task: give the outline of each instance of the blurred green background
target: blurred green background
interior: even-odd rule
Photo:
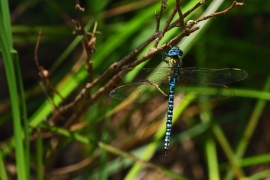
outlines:
[[[71,20],[79,18],[75,7],[76,1],[52,0],[41,1],[25,0],[23,1],[8,1],[9,6],[13,47],[17,51],[26,102],[30,136],[29,135],[30,149],[24,148],[29,159],[21,160],[26,163],[26,177],[33,179],[194,179],[239,179],[245,177],[251,179],[262,179],[270,176],[270,158],[269,149],[270,145],[269,122],[270,76],[269,72],[270,62],[270,2],[261,0],[255,1],[248,1],[245,7],[236,6],[229,13],[206,20],[207,24],[197,24],[202,27],[198,32],[183,38],[179,45],[184,52],[184,67],[221,68],[239,68],[247,71],[249,77],[243,81],[230,85],[236,96],[227,100],[201,104],[176,100],[171,142],[168,157],[164,157],[163,146],[167,101],[143,104],[120,102],[109,97],[110,88],[69,126],[65,128],[67,121],[75,112],[71,110],[63,115],[57,122],[48,122],[49,118],[58,112],[48,97],[50,91],[44,82],[42,87],[34,59],[35,46],[40,28],[44,29],[38,51],[39,64],[51,72],[50,81],[65,99],[62,106],[72,102],[89,80],[86,67],[81,37],[72,34],[76,24]],[[159,13],[161,1],[153,0],[134,0],[102,1],[93,0],[79,2],[85,9],[81,16],[87,32],[92,32],[97,21],[96,50],[92,55],[94,79],[100,76],[114,63],[120,60],[144,42],[154,33],[156,26],[155,11]],[[0,171],[7,175],[7,179],[17,179],[16,164],[17,157],[14,153],[14,134],[10,98],[6,77],[7,70],[0,63],[0,80],[2,87],[0,94],[0,134],[1,159],[4,166],[0,166]],[[202,14],[211,12],[208,7],[217,7],[219,12],[229,7],[234,0],[218,1],[209,0],[190,15],[185,21],[198,19]],[[175,6],[175,1],[168,1],[161,20],[161,30]],[[163,62],[159,53],[144,63],[143,67],[155,67]],[[159,46],[181,33],[181,28],[175,28],[167,33]],[[99,83],[90,92],[95,93],[107,83],[118,71]],[[184,13],[200,1],[184,1],[181,8]],[[138,57],[148,52],[151,46],[148,46]],[[55,104],[60,105],[62,101],[55,97]],[[125,83],[121,81],[113,87]]]

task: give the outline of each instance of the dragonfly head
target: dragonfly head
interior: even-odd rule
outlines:
[[[183,51],[180,49],[178,48],[180,47],[175,46],[174,45],[168,53],[169,58],[170,57],[177,56],[182,56],[183,55]]]

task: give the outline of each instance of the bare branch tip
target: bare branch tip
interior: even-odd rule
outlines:
[[[201,0],[200,3],[203,4],[207,1],[205,0]]]
[[[76,4],[75,7],[75,9],[82,11],[86,10],[84,9],[86,8],[82,8],[79,4]]]
[[[186,27],[189,28],[195,24],[197,23],[193,20],[188,20],[186,24]]]

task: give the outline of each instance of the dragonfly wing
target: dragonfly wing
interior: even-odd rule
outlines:
[[[180,76],[178,80],[178,84],[175,88],[175,94],[181,98],[187,100],[189,100],[201,102],[208,101],[221,100],[229,98],[233,96],[234,96],[234,91],[223,85],[212,83],[204,84],[206,83],[199,83],[197,80],[183,76]]]
[[[201,83],[205,83],[205,84],[209,83],[220,84],[228,84],[230,83],[239,81],[244,79],[248,77],[248,75],[246,71],[236,68],[213,69],[201,68],[197,68],[190,67],[186,68],[181,68],[180,73],[182,76],[186,76],[190,78],[194,79],[200,82]]]
[[[113,98],[120,100],[125,100],[135,102],[148,102],[155,101],[163,99],[166,99],[167,95],[160,89],[158,85],[153,83],[153,82],[144,81],[144,82],[137,83],[133,83],[125,85],[120,86],[114,89],[110,92],[110,96]]]
[[[168,76],[170,75],[170,71],[171,71],[169,67],[165,67],[163,68],[150,68],[134,69],[128,69],[120,72],[119,76],[120,76],[122,79],[127,78],[134,81],[132,82],[141,82],[148,81],[157,83],[157,84],[165,82],[168,82]]]

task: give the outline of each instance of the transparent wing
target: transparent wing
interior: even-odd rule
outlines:
[[[181,68],[180,72],[181,74],[182,75],[190,78],[195,79],[201,83],[207,83],[224,84],[228,84],[230,83],[239,81],[244,79],[248,77],[248,75],[246,71],[236,68],[213,69],[201,68],[196,68],[190,67],[188,68]]]
[[[120,100],[124,100],[136,102],[148,102],[155,101],[163,99],[166,99],[167,95],[158,88],[158,86],[157,86],[152,83],[145,81],[146,82],[134,83],[120,86],[114,89],[110,92],[110,96],[113,98]],[[166,88],[170,87],[167,84]]]
[[[138,70],[134,69],[130,69],[122,71],[121,71],[119,76],[123,79],[125,78],[132,79],[133,79],[134,82],[141,82],[148,81],[158,83],[168,79],[168,77],[170,74],[171,69],[169,67],[165,67],[163,68],[143,68]]]
[[[216,69],[196,68],[180,68],[180,70],[177,82],[174,93],[181,98],[186,100],[201,101],[205,101],[222,100],[234,96],[234,91],[223,85],[227,84],[245,79],[248,75],[245,71],[235,68]],[[169,93],[169,88],[168,77],[170,74],[171,68],[149,68],[141,69],[138,71],[126,70],[121,72],[120,75],[122,78],[130,76],[135,77],[135,81],[138,83],[133,83],[121,86],[111,91],[110,96],[116,99],[123,100],[138,102],[147,102],[154,101],[162,99],[167,98]],[[193,96],[187,96],[188,94]]]
[[[175,95],[185,100],[189,100],[201,102],[219,100],[223,100],[231,97],[234,96],[234,91],[223,85],[212,83],[204,84],[206,83],[201,83],[194,79],[183,76],[180,76],[178,80],[177,85],[174,90]]]
[[[248,75],[246,71],[236,68],[232,68],[216,69],[200,68],[189,67],[185,68],[180,68],[180,76],[185,76],[192,79],[196,80],[201,83],[205,83],[224,84],[228,84],[230,83],[239,81],[244,79],[248,77]],[[131,69],[120,72],[120,76],[121,78],[128,77],[135,77],[135,81],[139,82],[142,81],[147,80],[158,83],[159,82],[163,82],[170,74],[171,69],[169,67],[166,67],[162,68],[145,68],[138,70],[133,70]]]
[[[185,100],[200,101],[200,102],[226,99],[234,96],[234,91],[230,89],[226,86],[221,85],[212,83],[204,84],[200,83],[192,78],[188,78],[184,76],[180,76],[178,80],[177,84],[174,90],[175,95]],[[146,82],[134,83],[120,86],[110,92],[110,96],[116,99],[137,102],[148,102],[155,101],[167,98],[169,93],[169,86],[168,82],[164,81],[160,81],[158,85],[152,82],[144,81]]]

